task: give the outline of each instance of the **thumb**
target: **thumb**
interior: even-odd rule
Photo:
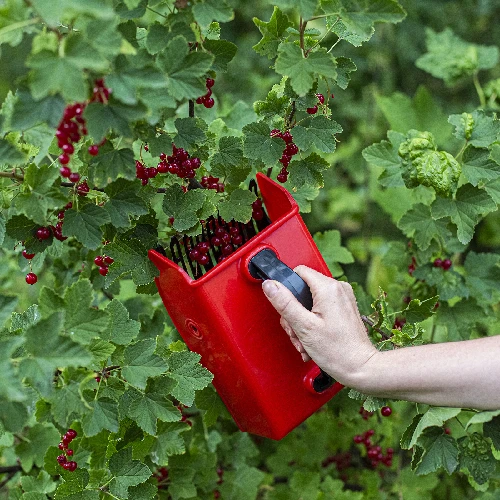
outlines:
[[[294,326],[305,322],[310,323],[312,316],[314,319],[314,314],[304,308],[289,290],[285,286],[278,282],[273,280],[265,280],[262,286],[264,293],[273,306],[282,317],[287,320],[290,325],[294,328]]]

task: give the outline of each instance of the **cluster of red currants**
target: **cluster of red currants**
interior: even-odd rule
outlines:
[[[82,137],[88,134],[85,118],[82,116],[87,103],[87,101],[66,106],[61,120],[55,134],[58,141],[58,147],[63,151],[58,158],[61,165],[60,173],[63,178],[67,178],[72,182],[77,183],[80,179],[80,175],[73,171],[66,165],[70,162],[71,156],[75,152],[74,144],[79,142]],[[107,102],[111,90],[105,86],[103,79],[99,79],[95,81],[92,96],[89,102]],[[97,155],[99,151],[99,145],[94,144],[88,147],[89,154],[93,156]]]
[[[317,113],[318,109],[318,107],[319,106],[315,105],[312,107],[306,109],[307,113],[312,115]],[[323,105],[325,100],[324,95],[319,93],[318,93],[316,94],[315,94],[320,104]]]
[[[208,254],[210,247],[209,243],[204,241],[205,242],[200,242],[189,251],[189,256],[191,260],[199,263],[200,265],[205,266],[209,265],[210,261]]]
[[[94,258],[94,263],[99,269],[99,274],[103,276],[106,276],[108,272],[108,266],[112,264],[115,260],[109,256],[105,255],[99,255]]]
[[[197,98],[196,101],[197,104],[203,104],[205,108],[211,108],[215,105],[214,99],[210,96],[212,96],[212,88],[215,82],[213,78],[207,78],[206,81],[206,86],[207,90],[206,94]]]
[[[408,267],[408,272],[410,276],[412,276],[414,271],[415,271],[416,267],[416,260],[414,256],[412,256],[412,258],[411,262]]]
[[[65,453],[57,456],[57,461],[63,468],[72,472],[77,469],[77,463],[74,461],[68,461],[67,458],[73,456],[73,450],[68,448],[68,446],[71,442],[77,435],[76,431],[72,429],[68,429],[66,433],[62,437],[62,439],[58,446],[60,450]]]
[[[383,463],[385,466],[390,467],[392,466],[392,458],[394,452],[392,448],[387,448],[385,456],[382,450],[381,446],[373,444],[371,438],[375,432],[372,428],[361,435],[356,435],[353,439],[356,444],[363,444],[366,450],[368,459],[370,459],[372,467],[376,467],[379,463]]]
[[[252,217],[255,221],[259,221],[263,219],[264,215],[264,212],[262,208],[263,204],[262,200],[258,197],[252,204]]]
[[[335,463],[337,470],[340,472],[350,467],[351,466],[352,456],[350,452],[342,452],[344,453],[339,453],[335,455],[332,455],[323,460],[321,465],[324,468],[328,467],[330,464]]]
[[[225,229],[221,227],[217,227],[214,232],[214,235],[211,240],[211,244],[215,247],[221,247],[222,255],[218,259],[219,262],[223,260],[226,257],[233,253],[234,249],[233,245],[238,246],[243,243],[243,238],[237,225],[233,225],[235,226],[230,227],[229,232]]]
[[[443,260],[439,258],[438,258],[434,260],[433,265],[435,267],[440,267],[445,271],[449,270],[452,266],[452,261],[449,259],[445,259]]]
[[[273,129],[270,133],[271,137],[278,137],[284,140],[286,144],[285,148],[279,161],[283,166],[276,179],[281,183],[285,183],[287,181],[289,173],[287,168],[293,156],[297,154],[299,150],[298,146],[293,142],[293,137],[290,131],[281,132],[281,131],[277,129]]]
[[[217,190],[217,192],[224,192],[225,188],[223,183],[219,182],[219,178],[211,176],[203,176],[201,180],[201,184],[204,188]]]

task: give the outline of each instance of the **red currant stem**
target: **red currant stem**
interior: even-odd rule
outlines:
[[[24,176],[20,174],[18,174],[14,171],[10,172],[0,172],[0,177],[9,178],[10,178],[22,181],[24,180]]]
[[[299,24],[300,47],[305,58],[306,56],[307,58],[307,53],[305,52],[304,37],[304,33],[307,25],[307,21],[303,21],[303,17],[300,17]]]
[[[334,23],[330,26],[322,37],[318,40],[316,42],[313,46],[308,49],[305,53],[306,56],[318,45],[325,39],[338,22],[339,22],[340,18],[338,15]],[[314,20],[318,18],[314,17],[309,20]]]
[[[267,171],[266,176],[270,178],[272,174],[273,167],[269,167]]]
[[[189,110],[189,114],[188,112],[189,117],[194,118],[195,116],[195,104],[193,100],[191,98],[188,102]]]
[[[294,117],[296,110],[296,104],[295,100],[293,100],[291,106],[292,108],[290,113],[288,117],[285,120],[286,129],[289,130],[291,127],[292,129],[292,121]]]
[[[146,9],[149,10],[154,13],[163,18],[168,19],[168,16],[165,15],[155,10],[148,6]],[[170,13],[174,13],[173,12],[168,4],[169,3],[165,3],[166,7],[169,9]]]
[[[327,52],[328,53],[330,53],[337,44],[342,40],[343,40],[340,36],[337,40],[330,48]]]
[[[377,332],[382,335],[382,337],[386,340],[390,338],[383,330],[374,327],[375,323],[375,322],[368,317],[364,315],[361,315],[361,318],[364,323],[368,325]]]

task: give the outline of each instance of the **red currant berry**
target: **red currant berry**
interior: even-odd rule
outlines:
[[[67,460],[66,456],[64,455],[58,455],[56,459],[59,464],[62,464],[66,462]]]
[[[70,157],[68,154],[64,153],[58,157],[59,161],[62,165],[65,165],[69,163],[70,161]]]
[[[167,156],[166,153],[162,152],[163,153],[160,153],[159,157],[161,161],[163,161],[167,160]]]
[[[394,452],[393,448],[387,448],[386,452],[388,456],[392,456]]]
[[[243,239],[241,235],[236,235],[238,236],[233,236],[232,239],[233,244],[239,246],[243,243]]]
[[[67,430],[66,435],[67,436],[72,440],[78,436],[77,431],[74,430],[70,428],[70,429]]]
[[[31,260],[35,255],[35,253],[29,253],[24,249],[22,252],[23,257],[28,260]]]
[[[96,156],[99,152],[99,148],[97,145],[93,144],[94,145],[89,146],[88,151],[88,153],[92,156]]]
[[[279,173],[277,176],[277,180],[281,183],[285,183],[287,180],[287,175],[282,173]]]
[[[75,452],[71,449],[67,449],[66,451],[66,455],[68,456],[72,456],[74,453]]]
[[[381,415],[385,417],[387,417],[391,415],[392,414],[392,410],[389,406],[385,406],[381,408]]]
[[[353,441],[357,444],[361,444],[364,440],[363,436],[359,435],[355,435],[353,439]]]
[[[67,467],[64,467],[71,472],[75,471],[77,468],[77,463],[74,461],[70,461],[63,465],[67,465]]]
[[[67,444],[63,443],[65,442],[61,442],[58,444],[58,448],[61,450],[63,450],[67,449]]]
[[[204,100],[204,98],[205,97],[201,96],[197,98],[195,102],[198,104],[203,104]]]
[[[211,98],[212,93],[212,90],[209,88],[208,88],[206,93],[203,97],[204,100],[207,100],[210,96]]]
[[[97,376],[95,377],[94,378],[97,383],[100,383],[101,379],[101,377]]]
[[[280,130],[278,129],[272,129],[270,133],[270,136],[273,137],[282,137],[282,134]]]
[[[211,97],[207,99],[205,99],[203,100],[203,104],[205,107],[206,108],[212,108],[214,106],[215,102],[213,98]]]
[[[201,265],[205,266],[209,264],[210,260],[209,256],[205,254],[203,254],[199,257],[198,261]]]
[[[442,267],[443,262],[442,259],[438,258],[434,260],[433,265],[435,267]]]
[[[317,93],[315,94],[318,100],[321,104],[324,104],[325,99],[323,94],[319,93]]]
[[[63,152],[68,154],[69,155],[70,155],[74,153],[74,146],[71,144],[64,144],[62,147]]]
[[[50,229],[46,227],[40,227],[36,232],[36,236],[40,241],[48,239],[50,237],[51,233]]]
[[[205,254],[209,252],[210,246],[208,242],[202,242],[197,245],[197,249],[203,254]]]
[[[102,276],[106,276],[108,272],[108,267],[102,266],[103,267],[99,267],[99,274]]]
[[[167,173],[168,171],[168,164],[164,162],[159,162],[156,168],[158,173]]]
[[[38,279],[36,274],[31,272],[27,274],[25,279],[26,283],[30,285],[34,285],[37,281]]]
[[[88,184],[84,181],[83,183],[79,184],[76,186],[77,190],[77,194],[80,196],[86,196],[87,194],[90,190]]]
[[[442,263],[442,267],[444,271],[446,271],[450,269],[452,265],[452,261],[449,259],[445,259]]]
[[[315,106],[306,109],[307,113],[312,115],[317,113],[318,109],[318,107],[317,105],[313,105]]]
[[[288,155],[284,152],[279,160],[280,163],[286,168],[289,164],[291,160],[291,156]]]
[[[215,85],[215,80],[211,78],[207,78],[206,81],[206,87],[209,88],[213,87],[214,83]]]
[[[189,253],[189,258],[194,261],[197,261],[201,256],[202,255],[198,249],[194,248]]]
[[[299,149],[297,145],[293,143],[288,143],[283,153],[289,156],[292,156],[298,153]]]
[[[112,257],[108,256],[104,256],[104,262],[108,265],[110,265],[114,263],[114,259]]]
[[[69,179],[71,182],[75,183],[79,182],[80,178],[80,174],[76,172],[74,172],[70,174]]]
[[[157,169],[155,167],[151,167],[146,169],[146,174],[148,178],[155,178],[158,173]]]
[[[435,306],[434,304],[434,309],[438,309],[440,305],[440,302],[436,302]]]
[[[292,142],[293,141],[293,137],[291,133],[288,131],[287,131],[282,134],[282,138],[287,144]]]
[[[94,259],[95,266],[96,265],[100,267],[103,266],[104,260],[103,256],[96,256]]]
[[[71,169],[68,167],[66,166],[62,166],[64,167],[61,167],[59,171],[60,171],[60,175],[64,178],[68,178],[71,174]]]
[[[222,243],[221,239],[219,237],[215,236],[211,238],[211,241],[212,245],[216,247],[220,246]]]
[[[263,219],[264,215],[264,213],[262,209],[255,209],[252,214],[252,218],[257,221],[259,221]]]

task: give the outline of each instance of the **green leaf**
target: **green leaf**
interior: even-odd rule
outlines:
[[[381,110],[388,121],[391,129],[398,132],[405,133],[412,129],[425,131],[429,131],[435,137],[438,144],[445,144],[450,140],[452,133],[452,129],[448,122],[448,117],[443,111],[439,103],[425,86],[421,85],[417,89],[413,98],[411,98],[405,94],[397,92],[387,97],[376,94],[376,101],[378,106]]]
[[[152,448],[152,457],[155,463],[160,465],[168,462],[170,456],[184,454],[186,449],[184,440],[180,434],[191,428],[183,422],[177,423],[158,423],[158,436]]]
[[[38,167],[34,164],[30,164],[25,171],[23,185],[23,191],[15,199],[15,205],[19,213],[25,214],[28,218],[41,225],[47,225],[46,212],[50,209],[55,209],[66,199],[63,195],[57,192],[52,193],[54,181],[59,178],[60,174],[57,168],[45,165]]]
[[[270,130],[267,124],[263,122],[254,122],[243,127],[244,139],[243,151],[246,158],[255,160],[259,160],[263,162],[267,165],[275,164],[281,156],[283,152],[284,146],[283,140],[279,138],[270,136]]]
[[[0,398],[10,401],[23,401],[25,398],[24,388],[17,374],[11,359],[12,354],[16,351],[23,342],[22,337],[14,337],[0,340]],[[2,298],[0,295],[0,302]]]
[[[362,41],[366,41],[370,39],[374,31],[374,23],[378,22],[391,23],[397,23],[405,19],[406,13],[396,0],[380,0],[375,2],[368,0],[355,1],[353,0],[344,0],[340,2],[336,0],[322,0],[322,7],[325,12],[340,17],[342,28],[339,32],[335,31],[348,41],[356,45],[360,45]]]
[[[112,104],[92,103],[92,102],[85,107],[84,115],[89,135],[98,144],[108,133],[111,130],[129,138],[132,134],[128,123],[141,119],[145,113],[145,108],[138,105],[134,107],[120,104]]]
[[[122,374],[127,380],[129,384],[140,389],[145,389],[148,378],[157,376],[165,372],[168,367],[167,363],[160,357],[154,353],[156,346],[156,339],[146,339],[127,346],[124,352],[124,364],[122,368]]]
[[[136,180],[136,174],[133,150],[127,148],[115,149],[107,142],[105,145],[99,148],[99,154],[90,161],[89,172],[91,180],[97,185],[103,185],[122,177],[131,180]]]
[[[362,154],[365,160],[370,164],[384,169],[378,180],[381,185],[385,187],[395,187],[404,186],[404,182],[401,174],[402,170],[402,165],[401,158],[398,154],[398,150],[388,141],[383,140],[383,141],[371,145],[362,150]]]
[[[246,189],[237,189],[232,192],[228,199],[219,203],[218,207],[220,216],[225,220],[234,220],[245,223],[249,221],[252,215],[252,204],[256,199],[256,195]]]
[[[35,100],[39,100],[49,95],[61,93],[66,101],[84,101],[87,97],[87,88],[85,75],[75,63],[74,61],[65,57],[61,57],[50,51],[44,50],[31,56],[28,60],[28,65],[31,69],[30,78],[30,89]]]
[[[435,312],[435,306],[439,298],[438,296],[435,296],[424,300],[416,299],[412,299],[408,305],[403,311],[403,312],[408,323],[419,323],[432,316]]]
[[[20,369],[29,380],[44,394],[49,394],[51,390],[54,371],[59,368],[74,366],[86,366],[91,360],[91,355],[85,348],[74,342],[70,338],[60,335],[63,323],[63,316],[59,313],[54,313],[46,319],[43,319],[28,329],[25,334],[26,339],[25,348],[29,356],[21,362]]]
[[[321,157],[317,153],[313,153],[303,159],[292,161],[289,166],[290,178],[290,182],[295,188],[299,188],[305,185],[318,188],[323,187],[324,183],[323,176],[321,172],[329,168],[329,163]]]
[[[465,429],[467,430],[470,425],[472,425],[482,423],[490,422],[494,419],[493,418],[500,415],[500,410],[497,410],[493,411],[483,411],[479,412],[472,416],[468,422],[467,423]]]
[[[121,397],[119,402],[120,414],[128,417],[135,421],[141,429],[151,435],[156,435],[157,431],[157,419],[166,422],[173,422],[181,420],[181,413],[172,403],[167,397],[168,393],[157,385],[155,389],[142,392],[132,388],[128,389]]]
[[[477,186],[480,182],[484,181],[486,182],[500,178],[500,164],[491,159],[490,152],[486,149],[480,149],[473,146],[469,146],[463,151],[462,162],[463,162],[462,171],[466,178],[473,186]]]
[[[453,270],[445,271],[441,268],[433,267],[431,263],[418,266],[412,275],[417,279],[426,280],[429,286],[436,286],[437,292],[442,301],[447,301],[456,297],[469,297],[469,291],[464,282],[464,278],[458,273]]]
[[[6,224],[4,216],[0,213],[0,245],[2,245],[3,244],[6,232]],[[1,321],[0,323],[1,325]]]
[[[167,216],[174,217],[173,227],[177,231],[182,232],[188,230],[199,222],[198,212],[202,207],[205,201],[206,196],[204,190],[199,189],[191,190],[184,193],[179,184],[174,184],[166,189],[163,201],[163,210]]]
[[[11,119],[11,125],[14,130],[26,130],[40,123],[46,123],[53,127],[57,127],[63,113],[65,105],[63,100],[60,95],[54,96],[49,96],[40,100],[35,100],[28,91],[20,89],[16,93],[16,101],[14,102],[13,111]]]
[[[26,439],[20,442],[16,447],[16,453],[20,460],[24,471],[30,471],[33,466],[42,467],[44,463],[44,457],[49,447],[60,439],[60,435],[54,425],[45,423],[43,424],[38,423],[30,427],[26,435]]]
[[[190,52],[187,41],[183,36],[178,36],[169,42],[165,50],[158,55],[158,65],[165,74],[167,78],[167,85],[170,93],[176,100],[187,99],[195,99],[206,92],[206,88],[201,77],[204,77],[210,68],[213,62],[213,56],[207,53],[201,52]],[[205,4],[196,4],[193,10],[197,7]]]
[[[495,299],[496,292],[500,292],[500,256],[492,253],[477,253],[470,251],[465,259],[464,266],[466,272],[465,277],[466,283],[474,297],[490,302]]]
[[[352,59],[345,57],[336,57],[337,67],[337,77],[336,82],[339,87],[344,90],[346,89],[350,81],[350,73],[351,73],[357,70],[357,68]]]
[[[90,403],[92,410],[85,414],[82,420],[82,427],[86,437],[94,436],[105,429],[111,432],[117,432],[119,427],[118,414],[118,406],[116,402],[106,396],[92,401]]]
[[[437,198],[431,207],[432,214],[433,218],[439,219],[449,216],[454,224],[457,226],[457,236],[460,242],[464,244],[468,243],[472,238],[474,232],[474,228],[480,219],[480,216],[497,209],[497,205],[486,192],[470,185],[466,184],[458,189],[455,200],[446,198]]]
[[[299,96],[303,96],[310,91],[317,74],[326,78],[335,79],[337,75],[335,58],[327,53],[326,49],[322,48],[310,53],[308,57],[305,58],[300,47],[292,43],[284,43],[279,46],[278,55],[275,65],[276,72],[290,78],[292,88]]]
[[[100,227],[110,222],[110,217],[108,212],[103,208],[91,203],[83,205],[79,204],[78,209],[70,209],[65,212],[65,216],[63,228],[63,236],[72,236],[83,245],[87,248],[94,250],[101,246],[103,238],[103,233]]]
[[[295,470],[290,480],[290,490],[304,500],[316,500],[318,497],[318,492],[320,488],[321,477],[319,473],[317,472]]]
[[[484,317],[484,310],[472,299],[462,300],[452,308],[446,303],[441,303],[436,315],[438,325],[446,327],[449,341],[455,341],[466,340],[470,338],[472,328],[476,322],[481,321]]]
[[[56,483],[52,479],[50,475],[45,471],[41,470],[37,477],[31,476],[21,476],[21,484],[24,491],[25,492],[52,493],[56,487]]]
[[[212,374],[206,369],[198,363],[201,356],[193,352],[173,352],[169,358],[169,377],[176,381],[177,385],[172,389],[171,394],[181,402],[187,406],[192,406],[195,395],[195,391],[200,390],[208,386],[213,378]]]
[[[213,71],[220,72],[226,72],[229,64],[236,54],[237,50],[237,46],[233,43],[226,40],[205,40],[204,44],[204,48],[210,52],[215,58],[212,67]]]
[[[189,117],[187,118],[179,118],[175,120],[175,126],[177,130],[177,134],[173,141],[177,147],[188,150],[195,146],[200,147],[206,140],[206,136],[205,132],[202,128],[202,125],[206,125],[204,121],[199,119]]]
[[[497,463],[491,451],[491,447],[484,437],[478,433],[474,433],[463,437],[458,440],[458,444],[460,449],[460,468],[467,470],[477,484],[481,485],[487,483],[491,475],[495,472]]]
[[[127,447],[112,455],[109,461],[109,468],[113,478],[109,486],[112,494],[119,498],[128,498],[128,491],[129,487],[144,483],[151,476],[152,472],[148,467],[137,460],[132,460],[132,449]]]
[[[217,419],[221,417],[226,418],[230,418],[230,415],[226,408],[226,407],[212,386],[208,386],[200,391],[197,391],[195,395],[195,404],[198,409],[203,410],[203,422],[208,427],[215,425]]]
[[[265,55],[270,59],[274,59],[277,55],[278,48],[287,32],[287,28],[292,27],[292,24],[287,17],[278,7],[274,6],[273,14],[268,22],[262,21],[255,17],[253,19],[254,24],[258,27],[262,35],[262,39],[257,44],[253,46],[254,50],[261,55]]]
[[[106,287],[108,287],[117,279],[130,272],[132,279],[136,285],[145,285],[152,282],[159,273],[148,257],[148,249],[137,239],[132,239],[119,239],[114,241],[106,246],[106,254],[110,256],[114,259],[114,263],[109,267],[109,271],[105,278]]]
[[[3,293],[0,297],[0,327],[3,327],[5,323],[10,317],[12,313],[16,307],[18,302],[18,297],[14,295],[3,295]]]
[[[346,248],[341,246],[341,236],[339,230],[327,230],[329,231],[315,233],[314,240],[317,246],[333,276],[340,276],[344,273],[339,263],[344,264],[354,263],[354,258],[350,251]]]
[[[19,151],[12,145],[7,141],[0,138],[0,158],[1,164],[12,165],[18,165],[24,163],[26,160],[25,155]]]
[[[166,47],[168,43],[170,38],[169,34],[170,34],[168,27],[163,25],[158,22],[155,22],[149,26],[148,33],[146,39],[145,46],[150,54],[156,54],[162,50]]]
[[[408,444],[408,449],[413,447],[416,444],[424,430],[430,427],[442,427],[445,422],[450,419],[455,417],[460,413],[461,409],[459,408],[431,407],[421,418],[416,426],[412,436]]]
[[[497,64],[499,55],[497,46],[490,46],[478,45],[466,42],[454,34],[449,27],[440,33],[436,33],[432,29],[426,28],[426,43],[428,52],[415,61],[417,67],[426,71],[435,77],[443,79],[447,84],[451,85],[461,78],[466,76],[470,76],[482,69],[488,69],[492,68]]]
[[[263,481],[265,477],[265,473],[255,467],[252,467],[246,464],[242,464],[234,471],[229,471],[225,473],[226,479],[220,488],[222,498],[245,500],[250,500],[257,498],[259,486]]]
[[[109,340],[115,344],[124,345],[128,345],[139,333],[141,325],[139,321],[129,319],[129,312],[121,302],[117,299],[113,299],[106,308],[106,312],[109,314],[110,320],[108,327],[105,332],[101,333],[101,338]]]
[[[424,250],[428,249],[433,239],[439,242],[448,240],[452,233],[447,228],[447,223],[444,221],[434,220],[431,215],[430,207],[420,203],[415,205],[401,217],[397,225],[404,233],[408,237],[414,239],[419,249]]]
[[[230,136],[219,138],[218,151],[211,157],[211,164],[212,168],[218,166],[224,167],[224,171],[232,171],[230,170],[241,168],[244,163],[243,159],[242,144],[241,138]]]
[[[336,141],[335,134],[342,132],[342,128],[338,123],[323,116],[319,116],[311,119],[308,128],[298,124],[293,130],[294,141],[301,150],[305,150],[311,147],[311,145],[315,147],[320,151],[326,153],[333,153],[336,148]]]
[[[66,311],[64,329],[67,335],[79,343],[86,344],[93,338],[98,337],[100,333],[106,331],[109,321],[108,315],[104,312],[91,307],[93,300],[93,294],[92,285],[90,281],[86,279],[81,279],[73,284],[66,291],[64,297]]]
[[[454,473],[458,465],[458,456],[459,452],[457,443],[452,437],[446,434],[440,429],[428,429],[420,438],[419,443],[424,449],[423,454],[418,464],[414,470],[416,474],[427,474],[435,471],[440,468],[444,468],[448,474]]]
[[[458,139],[468,141],[469,144],[478,148],[484,148],[488,147],[497,140],[498,135],[500,132],[500,121],[494,116],[487,116],[483,110],[476,110],[471,113],[465,113],[449,116],[448,122],[456,127],[454,134]],[[500,146],[496,145],[493,148],[500,148]]]
[[[109,196],[109,200],[104,206],[105,210],[109,213],[110,221],[113,226],[118,228],[125,227],[129,227],[131,222],[129,217],[144,215],[148,213],[148,209],[143,199],[136,195],[140,187],[139,183],[122,179],[118,179],[105,187],[105,193]]]
[[[196,21],[202,28],[206,29],[213,21],[224,22],[224,23],[232,20],[234,16],[233,10],[227,5],[225,1],[209,0],[203,0],[197,3],[193,7],[193,15]]]
[[[56,423],[62,427],[70,425],[73,417],[77,415],[82,415],[87,411],[79,392],[79,384],[75,382],[71,382],[68,384],[57,388],[49,399],[51,406],[51,412]]]
[[[500,417],[494,417],[491,421],[484,423],[483,427],[484,437],[491,439],[494,447],[498,451],[500,451]]]

